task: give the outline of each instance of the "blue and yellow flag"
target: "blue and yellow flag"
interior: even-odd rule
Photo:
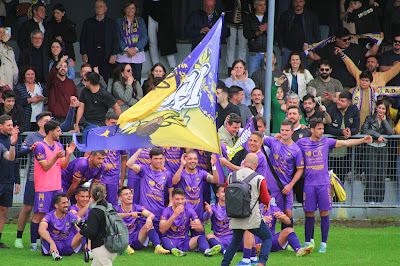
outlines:
[[[200,43],[185,60],[154,89],[150,92],[136,104],[122,114],[119,119],[118,125],[93,129],[88,132],[86,138],[86,143],[81,144],[77,143],[75,134],[74,139],[79,150],[86,151],[105,149],[123,150],[159,146],[169,146],[193,148],[212,152],[220,153],[220,146],[216,126],[216,112],[217,108],[216,93],[218,75],[220,48],[220,43],[223,21],[223,15]]]

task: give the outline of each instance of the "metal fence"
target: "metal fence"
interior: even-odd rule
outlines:
[[[344,184],[347,196],[346,201],[341,203],[335,201],[334,197],[333,206],[352,207],[400,207],[400,190],[399,186],[400,174],[400,158],[399,147],[400,135],[398,136],[386,136],[386,144],[377,147],[366,144],[357,146],[332,150],[329,155],[328,165],[337,175]],[[19,194],[14,196],[14,203],[22,203],[25,187],[28,157],[19,157],[21,180],[21,189]],[[60,142],[64,145],[72,142],[72,133],[64,133],[60,138]],[[21,134],[19,142],[20,144],[30,132]],[[80,152],[76,151],[73,158],[81,156]],[[359,135],[353,137],[358,138],[364,137]],[[333,136],[325,135],[331,137]]]

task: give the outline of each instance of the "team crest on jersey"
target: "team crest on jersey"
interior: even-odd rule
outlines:
[[[303,134],[301,133],[298,135],[299,139],[303,137]]]
[[[187,186],[186,185],[186,190],[190,192],[191,191],[191,187]]]
[[[311,156],[311,151],[307,151],[309,152],[305,152],[306,157],[307,156]]]
[[[37,156],[36,156],[38,160],[45,158],[44,157],[44,155],[39,152]]]
[[[279,157],[279,155],[274,154],[274,158],[277,160]]]
[[[291,156],[292,155],[291,152],[288,152],[288,156]]]
[[[349,121],[352,125],[353,123],[353,118],[349,118]]]
[[[319,143],[319,146],[322,146],[323,144],[324,143]]]
[[[150,179],[149,183],[150,185],[155,186],[155,181],[151,181]]]
[[[198,177],[196,179],[199,183],[200,178]]]
[[[166,177],[164,176],[162,178],[164,181]]]

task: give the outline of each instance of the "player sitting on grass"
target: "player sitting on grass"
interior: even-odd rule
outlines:
[[[69,205],[67,195],[63,193],[58,193],[53,198],[53,202],[55,207],[55,211],[52,211],[46,214],[39,224],[39,233],[42,239],[41,247],[43,255],[52,255],[55,260],[61,260],[63,255],[69,255],[80,252],[81,246],[81,242],[82,236],[72,221],[81,219],[75,214],[68,211]]]
[[[154,253],[163,254],[167,254],[171,253],[160,245],[160,240],[157,232],[155,231],[152,220],[155,218],[155,215],[150,212],[140,205],[133,203],[133,196],[131,188],[126,186],[122,186],[118,191],[118,198],[121,202],[121,205],[115,207],[118,214],[124,221],[128,228],[129,234],[129,245],[127,249],[127,254],[134,254],[134,249],[138,250],[142,249],[148,245],[149,240],[152,242],[155,249]],[[147,217],[145,224],[140,224],[138,217],[141,216]]]
[[[297,236],[292,227],[287,227],[275,234],[276,223],[278,220],[287,225],[291,225],[291,221],[289,217],[281,211],[281,209],[276,205],[275,198],[271,198],[270,204],[264,207],[262,212],[263,218],[273,236],[273,240],[271,250],[271,252],[276,252],[285,249],[289,244],[296,253],[296,256],[304,256],[310,254],[315,246],[309,246],[302,248],[299,240]],[[262,244],[257,244],[255,249],[259,250],[261,245]]]
[[[190,208],[185,208],[185,191],[179,188],[175,188],[172,193],[172,206],[165,208],[162,214],[160,224],[160,232],[163,234],[162,241],[163,246],[170,251],[175,256],[181,257],[186,255],[185,251],[192,251],[198,247],[204,254],[207,257],[218,254],[221,249],[221,245],[218,244],[210,248],[205,235],[201,235],[190,237],[188,236],[189,228],[198,232],[203,232],[204,228],[195,211]]]

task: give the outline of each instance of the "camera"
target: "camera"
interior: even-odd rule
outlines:
[[[72,221],[72,225],[77,226],[81,229],[82,229],[87,226],[87,221],[86,219],[82,219],[78,221],[79,220],[75,219]]]

